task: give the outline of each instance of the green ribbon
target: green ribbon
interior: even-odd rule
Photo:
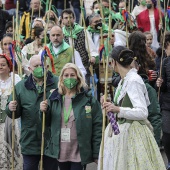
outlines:
[[[22,62],[22,60],[19,55],[20,54],[21,54],[21,50],[19,46],[18,45],[15,47],[15,51],[18,59],[21,64]],[[19,53],[19,54],[18,54],[18,53]]]
[[[87,30],[92,33],[100,33],[100,30],[97,30],[93,28],[90,26],[88,26]],[[109,29],[107,25],[106,24],[102,24],[102,32],[104,33],[108,33],[108,29]]]
[[[66,109],[63,105],[64,118],[64,122],[66,126],[67,124],[72,110],[72,103],[70,103],[68,110],[67,112]],[[65,98],[63,95],[63,104],[64,106],[64,102]]]
[[[63,28],[63,32],[66,37],[70,37],[74,39],[77,39],[77,34],[83,30],[84,28],[79,25],[80,24],[75,23],[74,24],[73,28],[69,28],[65,26]]]

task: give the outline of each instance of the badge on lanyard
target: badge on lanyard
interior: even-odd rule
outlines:
[[[61,128],[61,142],[70,142],[70,128]]]

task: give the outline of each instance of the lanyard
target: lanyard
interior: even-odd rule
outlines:
[[[64,106],[64,95],[63,98],[63,105],[64,117],[64,121],[65,125],[67,125],[70,115],[72,108],[72,102],[70,105],[67,111],[66,112],[66,108]]]
[[[114,103],[117,104],[119,103],[117,103],[118,99],[118,98],[120,94],[120,92],[122,89],[123,84],[124,80],[123,80],[121,84],[119,89],[117,89],[114,99]]]

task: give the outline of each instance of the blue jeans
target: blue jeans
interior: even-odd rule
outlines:
[[[23,155],[23,170],[38,170],[39,165],[41,157],[40,155]],[[44,155],[43,158],[43,164],[44,170],[57,170],[58,168],[58,166],[57,159],[52,158]]]

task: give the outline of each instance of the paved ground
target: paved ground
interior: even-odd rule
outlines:
[[[91,163],[93,164],[89,164],[87,167],[87,170],[97,170],[97,167],[95,163]],[[164,158],[165,165],[167,165],[167,160],[166,156],[164,152],[162,152],[163,160]]]

